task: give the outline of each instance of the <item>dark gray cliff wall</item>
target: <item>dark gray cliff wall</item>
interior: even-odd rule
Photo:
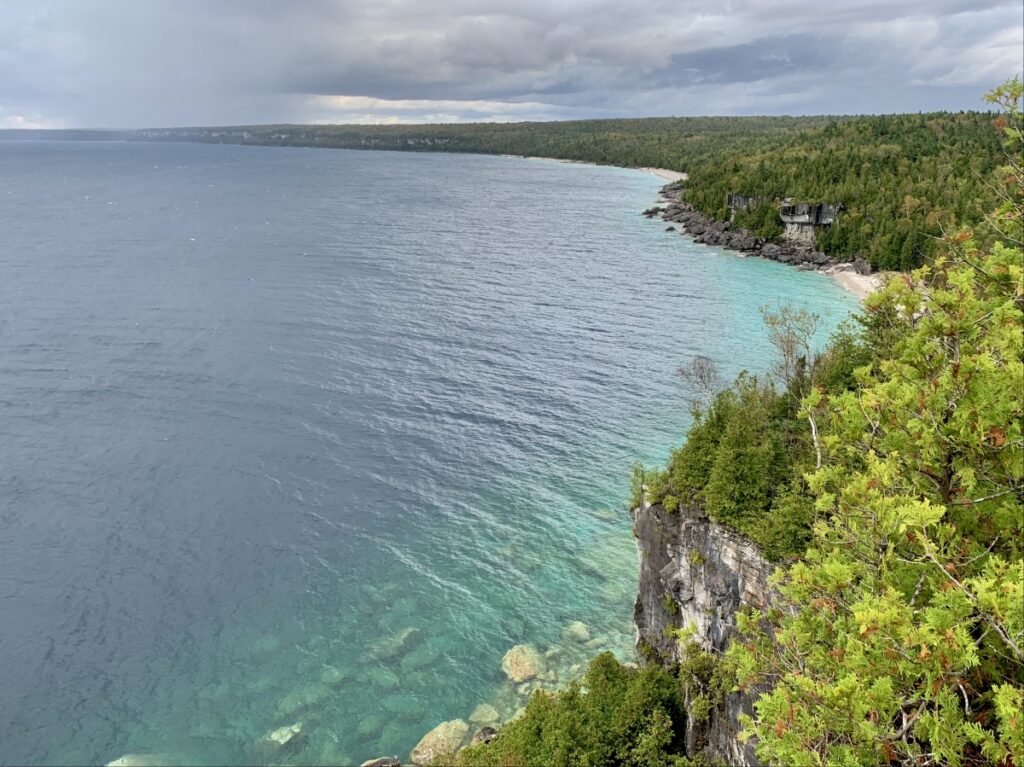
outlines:
[[[650,653],[643,646],[651,647],[665,660],[678,661],[678,644],[670,633],[672,629],[692,624],[697,629],[693,639],[707,651],[720,652],[725,650],[736,629],[735,613],[743,606],[764,607],[770,598],[768,579],[774,568],[746,538],[712,521],[701,510],[681,508],[677,513],[669,513],[659,505],[641,507],[633,511],[633,524],[640,560],[639,592],[635,606],[638,658]],[[752,712],[752,696],[734,693],[705,721],[688,721],[687,750],[692,756],[703,750],[710,761],[745,767],[758,765],[752,746],[738,742],[739,715]]]

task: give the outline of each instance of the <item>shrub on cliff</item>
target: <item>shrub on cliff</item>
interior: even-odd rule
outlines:
[[[1024,310],[1024,169],[1017,159],[1024,143],[1019,103],[1024,91],[1017,79],[992,93],[1008,110],[1009,165],[999,182],[1006,201],[989,221],[1000,241],[982,248],[967,231],[950,237],[936,263],[896,282],[868,302],[868,312],[884,315],[894,347],[887,359],[858,371],[859,389],[837,395],[814,391],[804,403],[822,421],[826,461],[809,479],[823,520],[815,526],[813,546],[805,560],[790,567],[776,580],[781,597],[769,614],[748,615],[740,624],[746,637],[729,651],[741,686],[769,685],[746,729],[764,762],[791,765],[891,764],[1024,765]]]
[[[558,694],[535,693],[521,716],[500,729],[496,738],[488,744],[469,747],[458,754],[456,764],[468,767],[487,766],[548,767],[552,765],[584,765],[596,767],[683,767],[691,763],[683,757],[682,737],[684,720],[679,684],[674,675],[654,664],[640,669],[620,665],[610,653],[604,653],[592,661],[582,685],[574,683]]]
[[[647,482],[649,502],[692,504],[705,510],[712,519],[742,533],[758,543],[771,559],[782,559],[801,554],[808,539],[813,507],[801,474],[813,466],[811,448],[805,432],[806,422],[800,419],[789,391],[778,391],[773,384],[743,373],[731,387],[717,394],[706,408],[696,410],[685,444],[673,452],[666,471],[648,470],[641,475]]]

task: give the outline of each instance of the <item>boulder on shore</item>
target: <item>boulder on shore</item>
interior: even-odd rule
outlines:
[[[449,756],[459,749],[470,729],[468,724],[462,718],[441,723],[425,735],[413,749],[410,756],[412,762],[416,765],[429,765],[434,761],[440,758]]]
[[[515,683],[525,682],[535,677],[544,670],[543,660],[537,650],[531,645],[518,644],[511,648],[504,656],[502,662],[502,669],[510,680]]]
[[[380,757],[363,762],[359,767],[402,767],[399,759],[392,757]]]

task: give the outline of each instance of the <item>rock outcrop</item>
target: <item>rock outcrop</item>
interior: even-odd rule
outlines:
[[[735,217],[736,212],[758,207],[766,201],[764,197],[743,195],[733,193],[727,193],[727,206],[730,211],[730,220]]]
[[[458,750],[465,740],[470,728],[468,723],[461,719],[457,719],[441,723],[425,735],[413,749],[410,756],[412,762],[416,765],[429,765],[439,759],[450,756]]]
[[[771,598],[768,579],[775,566],[766,560],[755,545],[741,535],[713,521],[698,509],[682,508],[672,514],[658,504],[633,510],[633,524],[640,560],[640,580],[634,615],[637,631],[637,649],[640,659],[678,662],[679,647],[672,630],[692,625],[696,630],[692,640],[708,651],[724,651],[736,630],[736,613],[744,606],[763,608]],[[752,712],[753,696],[733,692],[704,720],[688,718],[686,738],[688,755],[704,753],[710,762],[749,767],[759,764],[750,745],[738,742],[739,715]]]
[[[787,241],[813,248],[816,240],[817,228],[829,226],[833,223],[842,208],[842,204],[804,204],[783,204],[780,208],[780,218],[785,225],[783,237]]]
[[[661,194],[664,206],[655,206],[642,212],[649,218],[659,215],[664,221],[681,225],[682,231],[693,237],[696,242],[730,249],[791,265],[802,269],[836,271],[850,270],[863,274],[870,273],[870,265],[861,259],[842,261],[815,249],[817,228],[831,224],[843,206],[836,204],[786,204],[781,207],[780,217],[786,226],[781,242],[769,242],[730,221],[718,221],[697,211],[688,203],[679,200],[680,186],[674,183],[662,187]],[[730,194],[727,201],[733,217],[736,212],[763,203],[761,198]]]

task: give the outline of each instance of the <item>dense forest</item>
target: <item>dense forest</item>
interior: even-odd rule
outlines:
[[[724,390],[717,387],[714,367],[701,358],[681,371],[695,394],[693,427],[664,470],[637,470],[635,503],[660,503],[672,514],[697,504],[718,522],[744,533],[781,564],[773,582],[778,594],[769,608],[740,615],[738,639],[724,655],[712,656],[688,642],[687,628],[678,627],[683,660],[677,667],[620,668],[610,656],[596,659],[584,681],[558,696],[534,695],[524,715],[505,727],[492,742],[460,752],[452,761],[465,765],[704,765],[701,754],[685,754],[679,740],[680,717],[705,715],[728,690],[756,693],[755,714],[744,718],[744,737],[752,737],[761,762],[774,765],[1023,765],[1024,759],[1024,246],[1024,122],[1019,108],[1024,87],[1015,79],[988,96],[1008,113],[999,123],[1005,162],[985,179],[999,201],[974,227],[951,228],[937,245],[933,260],[910,275],[895,276],[819,354],[811,347],[817,319],[803,310],[785,308],[764,316],[780,362],[773,376],[741,376]]]
[[[700,211],[718,219],[727,219],[726,196],[730,192],[759,197],[763,205],[742,214],[737,221],[764,236],[777,236],[781,229],[777,213],[781,201],[841,203],[844,208],[836,223],[819,234],[818,248],[830,255],[849,260],[861,255],[877,269],[906,270],[921,265],[934,253],[938,239],[958,224],[976,224],[997,201],[988,179],[1003,160],[999,137],[992,129],[993,113],[969,112],[846,117],[706,117],[523,123],[401,126],[316,126],[282,125],[140,131],[138,137],[268,145],[507,154],[548,157],[633,167],[660,167],[688,173],[682,196]]]

